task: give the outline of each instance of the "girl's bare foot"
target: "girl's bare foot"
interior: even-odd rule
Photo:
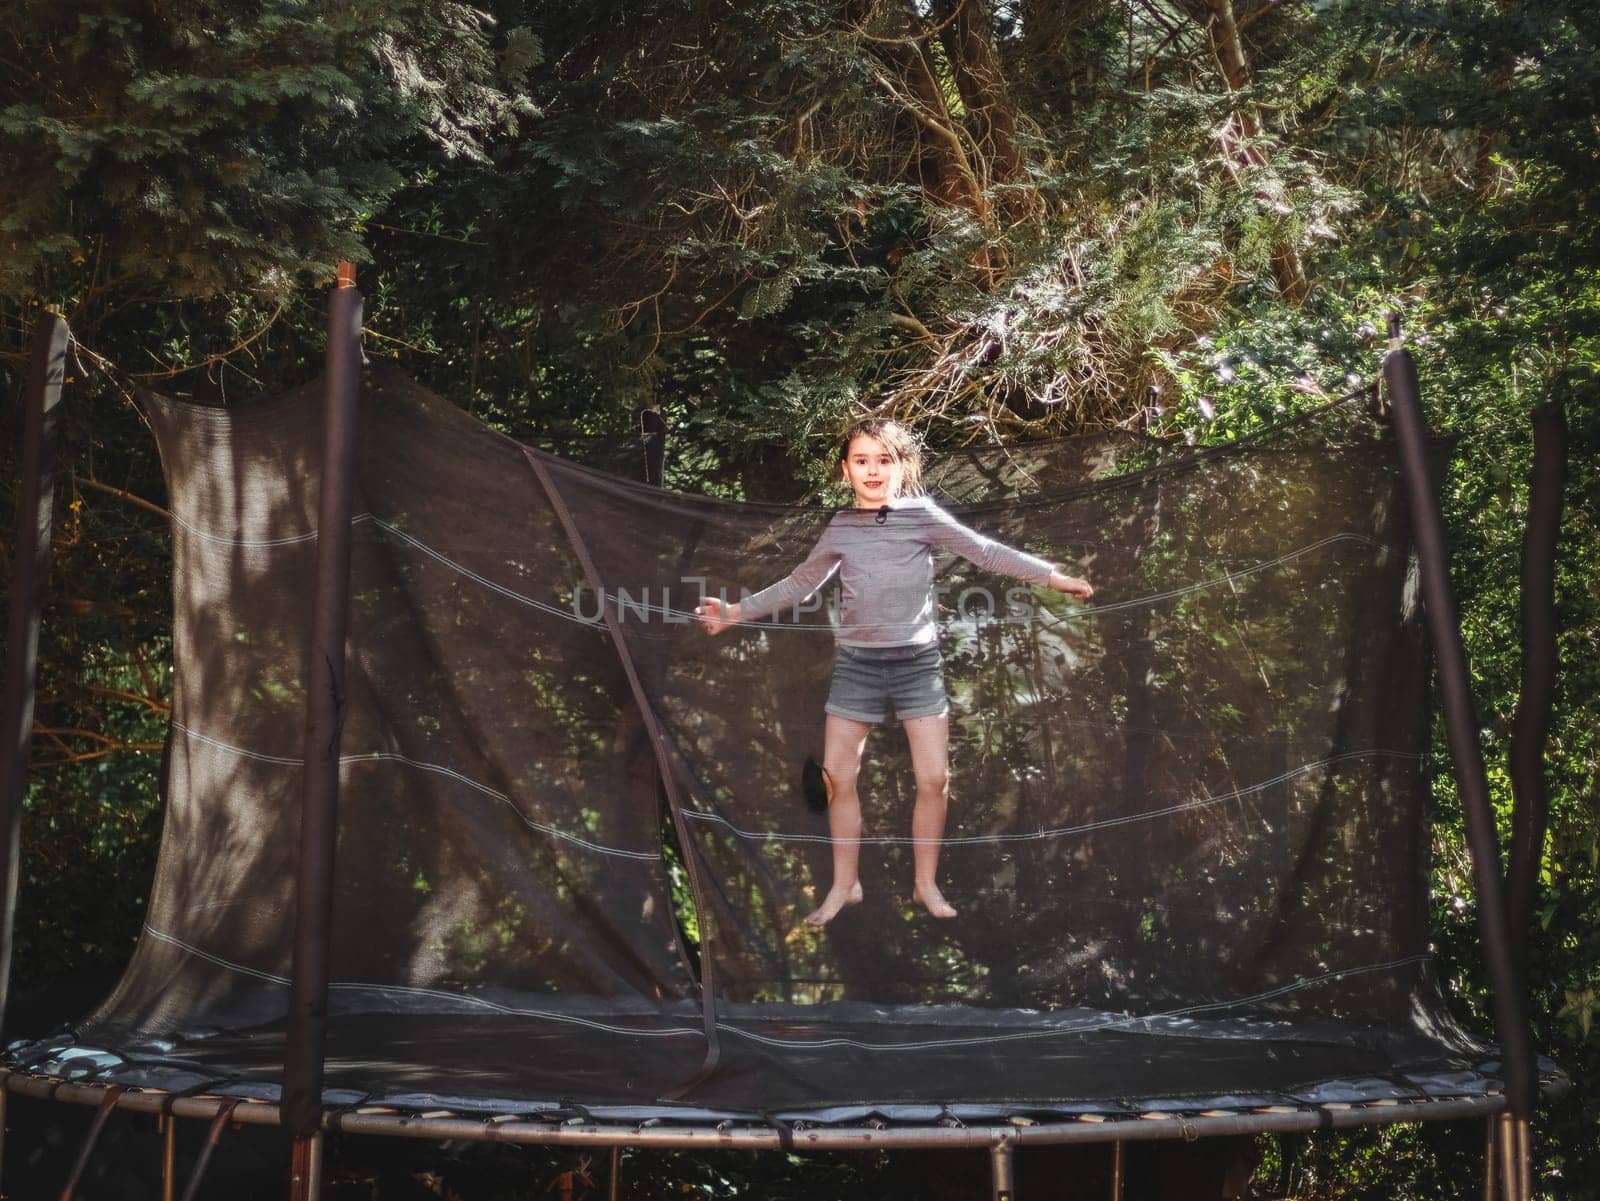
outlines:
[[[832,888],[821,905],[804,919],[805,924],[815,927],[822,927],[840,913],[844,908],[861,903],[864,893],[861,885],[858,880],[849,889]]]
[[[958,912],[945,898],[936,885],[917,885],[914,894],[916,900],[924,906],[931,916],[940,919],[950,919],[956,917]]]

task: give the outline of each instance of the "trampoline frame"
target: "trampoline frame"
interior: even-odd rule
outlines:
[[[385,1106],[323,1109],[320,1128],[296,1157],[298,1166],[320,1179],[321,1146],[326,1133],[613,1151],[613,1174],[621,1149],[823,1153],[901,1150],[988,1150],[993,1198],[1006,1201],[1013,1195],[1014,1153],[1023,1148],[1110,1143],[1113,1157],[1111,1196],[1120,1200],[1124,1144],[1263,1134],[1298,1134],[1426,1121],[1486,1118],[1490,1123],[1485,1173],[1492,1173],[1496,1143],[1515,1151],[1519,1133],[1503,1089],[1486,1093],[1434,1099],[1414,1098],[1255,1107],[1251,1109],[1088,1113],[1066,1121],[921,1124],[723,1121],[714,1126],[535,1118],[517,1114],[469,1116],[446,1110],[408,1112]],[[113,1110],[165,1119],[164,1196],[172,1197],[174,1119],[205,1121],[212,1126],[211,1140],[194,1173],[201,1176],[223,1126],[284,1127],[286,1118],[279,1103],[209,1094],[186,1096],[158,1090],[77,1081],[0,1067],[0,1141],[8,1095],[98,1108],[101,1118]],[[78,1173],[87,1159],[102,1123],[96,1122],[79,1155]],[[1563,1088],[1559,1077],[1543,1081],[1553,1094]],[[1498,1157],[1506,1164],[1516,1163],[1515,1155]]]
[[[874,1121],[846,1124],[737,1120],[708,1125],[533,1118],[524,1114],[466,1116],[447,1110],[408,1112],[382,1106],[329,1108],[322,1097],[327,985],[327,908],[332,889],[340,693],[337,678],[316,682],[306,736],[308,778],[299,873],[291,1027],[281,1102],[168,1092],[40,1074],[0,1064],[0,1157],[9,1094],[98,1108],[62,1198],[69,1201],[107,1119],[114,1110],[157,1116],[164,1131],[163,1197],[173,1197],[176,1119],[209,1121],[211,1132],[184,1197],[193,1195],[225,1126],[278,1126],[294,1135],[290,1196],[307,1201],[320,1195],[326,1133],[612,1149],[611,1195],[615,1198],[620,1149],[839,1151],[986,1148],[996,1201],[1013,1197],[1013,1155],[1019,1147],[1109,1143],[1113,1147],[1112,1197],[1121,1198],[1123,1144],[1214,1136],[1300,1133],[1419,1121],[1488,1117],[1484,1195],[1520,1201],[1530,1197],[1529,1121],[1542,1086],[1553,1095],[1567,1086],[1559,1076],[1539,1080],[1527,1015],[1525,968],[1513,951],[1512,918],[1524,924],[1543,834],[1542,785],[1538,767],[1553,688],[1553,539],[1564,481],[1564,428],[1558,411],[1537,414],[1534,495],[1523,560],[1524,703],[1532,714],[1513,750],[1517,808],[1512,878],[1504,884],[1482,756],[1475,738],[1467,664],[1448,574],[1436,485],[1429,469],[1415,367],[1393,316],[1383,374],[1404,473],[1450,744],[1466,820],[1505,1085],[1472,1095],[1263,1106],[1255,1109],[1086,1113],[1067,1120],[964,1123],[951,1116],[938,1125]],[[51,419],[64,380],[68,333],[60,316],[47,312],[36,327],[29,380],[8,659],[0,737],[0,1018],[9,984],[23,779],[30,742],[34,662],[53,504]],[[330,304],[326,420],[330,451],[319,513],[319,527],[348,530],[362,304],[352,263],[341,263]],[[340,615],[348,603],[348,549],[320,557],[314,625],[321,661],[343,662],[344,636]],[[707,1075],[717,1064],[716,1028],[708,1021]],[[715,991],[705,982],[703,1002],[711,1014]]]

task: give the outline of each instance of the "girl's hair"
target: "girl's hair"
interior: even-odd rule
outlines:
[[[907,429],[894,420],[885,418],[869,418],[857,422],[847,430],[840,444],[840,461],[847,461],[851,445],[856,438],[864,436],[873,438],[881,443],[901,469],[900,495],[914,496],[923,494],[922,475],[922,455],[920,443]]]

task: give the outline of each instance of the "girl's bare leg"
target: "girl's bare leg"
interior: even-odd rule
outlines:
[[[948,715],[907,719],[903,723],[909,745],[916,782],[916,798],[912,821],[914,852],[915,898],[936,918],[948,919],[956,916],[957,910],[945,899],[937,884],[940,844],[944,831],[948,801]]]
[[[859,878],[859,859],[862,822],[857,784],[864,743],[871,728],[870,724],[827,714],[825,728],[823,766],[829,785],[829,824],[832,843],[833,879],[829,892],[817,909],[804,919],[807,925],[822,927],[847,906],[859,903],[863,896]]]

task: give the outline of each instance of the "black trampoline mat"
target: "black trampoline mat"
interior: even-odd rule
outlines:
[[[1287,1021],[1263,1017],[1218,1019],[1144,1018],[1084,1008],[1051,1013],[922,1006],[886,1007],[849,1004],[797,1007],[728,1006],[719,1021],[720,1060],[715,1070],[678,1101],[667,1100],[700,1072],[707,1048],[694,1011],[682,1005],[653,1015],[565,997],[548,1019],[496,1015],[340,1014],[330,1020],[325,1097],[330,1105],[387,1105],[499,1113],[581,1109],[612,1120],[766,1115],[829,1122],[876,1114],[895,1120],[1157,1111],[1469,1096],[1499,1091],[1490,1051],[1455,1034],[1354,1023]],[[41,1043],[11,1048],[12,1062],[73,1078],[276,1099],[284,1054],[283,1027],[274,1025],[150,1043],[90,1029],[74,1047]]]

